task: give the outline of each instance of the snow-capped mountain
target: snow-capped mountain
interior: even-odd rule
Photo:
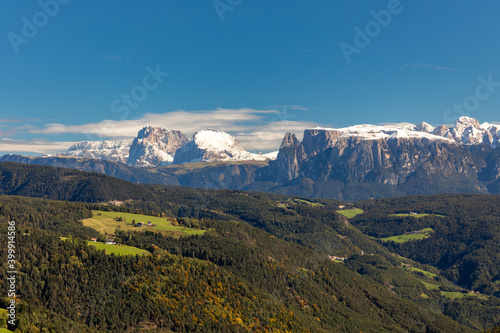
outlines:
[[[415,125],[406,123],[385,125],[359,125],[342,128],[318,128],[305,130],[301,143],[293,133],[287,133],[284,138],[276,162],[270,163],[269,179],[284,183],[298,179],[311,179],[317,182],[339,181],[345,183],[366,183],[377,184],[410,191],[427,191],[434,188],[431,192],[448,191],[451,187],[453,191],[476,192],[487,191],[495,187],[499,179],[500,152],[489,149],[470,149],[470,145],[485,145],[494,149],[500,147],[499,127],[488,123],[480,124],[476,119],[461,116],[453,127],[440,126],[436,128],[426,123]],[[481,183],[478,178],[487,179],[488,183]],[[424,183],[425,189],[418,189]]]
[[[487,123],[480,124],[477,119],[466,117],[460,117],[453,128],[450,129],[449,134],[458,142],[464,144],[485,144],[495,149],[500,147],[500,126],[494,125]]]
[[[132,140],[123,140],[119,141],[84,141],[70,147],[67,152],[63,155],[75,157],[81,157],[106,160],[122,163],[126,163],[128,159],[130,147],[132,143]]]
[[[336,138],[345,137],[355,137],[366,140],[374,140],[396,138],[415,138],[433,140],[439,140],[464,144],[484,144],[490,147],[495,148],[500,147],[500,126],[487,123],[480,124],[478,120],[470,117],[460,117],[453,127],[447,127],[443,125],[434,127],[427,123],[423,122],[417,125],[405,123],[386,125],[373,125],[365,124],[336,129],[332,128],[315,128],[316,131],[326,131],[334,133]]]
[[[245,150],[234,137],[225,132],[213,129],[207,129],[194,134],[192,140],[187,144],[176,152],[173,164],[181,164],[193,162],[230,161],[249,161],[251,160],[262,161],[273,158],[278,153],[271,153],[266,155],[254,154]]]
[[[146,126],[141,129],[131,145],[127,164],[132,166],[145,167],[151,167],[172,164],[176,151],[187,144],[190,140],[181,132],[177,130],[169,130],[158,127]]]
[[[207,162],[218,161],[253,161],[275,160],[278,156],[278,151],[266,154],[256,154],[246,151],[233,136],[225,132],[212,129],[197,132],[191,140],[178,130],[169,130],[152,126],[146,126],[138,132],[137,137],[133,140],[91,142],[85,141],[72,146],[62,155],[108,160],[127,164],[136,167],[153,167],[172,164],[180,164],[203,161]],[[318,128],[305,130],[303,148],[310,155],[330,147],[334,146],[339,139],[356,139],[358,143],[363,141],[400,139],[434,141],[444,142],[449,144],[470,145],[483,144],[495,149],[500,147],[500,126],[487,123],[480,124],[478,120],[470,117],[460,117],[453,127],[443,125],[435,127],[425,122],[416,125],[408,123],[381,125],[358,125],[342,128]]]

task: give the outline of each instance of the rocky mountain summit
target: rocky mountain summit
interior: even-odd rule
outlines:
[[[184,147],[190,140],[181,131],[175,130],[167,130],[162,128],[150,126],[146,126],[140,130],[136,138],[134,139],[129,151],[129,157],[126,163],[131,166],[142,167],[148,167],[166,165],[172,164],[177,149]]]
[[[428,124],[402,124],[378,126],[370,125],[360,125],[337,129],[321,128],[305,130],[301,143],[293,133],[287,133],[282,141],[277,160],[270,163],[268,170],[262,176],[277,183],[294,183],[304,187],[304,179],[316,183],[340,182],[339,184],[372,184],[374,189],[384,185],[386,190],[408,193],[471,192],[488,192],[488,187],[499,182],[498,164],[500,165],[496,148],[500,146],[499,126],[488,124],[481,124],[473,118],[461,117],[453,127],[440,126],[435,128]]]

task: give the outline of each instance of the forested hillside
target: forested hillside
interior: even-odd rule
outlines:
[[[242,222],[213,221],[207,222],[212,231],[205,236],[195,236],[176,239],[153,233],[117,234],[125,243],[148,249],[154,256],[123,257],[103,254],[82,242],[96,235],[96,231],[83,227],[78,220],[89,216],[90,210],[82,204],[3,196],[0,200],[2,207],[1,220],[18,220],[19,274],[20,317],[19,328],[28,333],[30,325],[38,328],[60,326],[56,331],[64,332],[83,323],[91,330],[122,332],[133,327],[154,331],[244,331],[248,328],[258,331],[360,331],[418,331],[424,327],[437,332],[468,330],[449,319],[406,301],[311,250],[277,239]],[[64,241],[60,240],[61,235],[74,237]],[[185,257],[201,257],[202,261]],[[65,224],[60,232],[58,224]],[[1,279],[5,284],[3,272]]]
[[[446,277],[457,284],[488,294],[494,294],[500,297],[500,247],[500,196],[476,195],[442,195],[426,197],[408,197],[396,199],[385,199],[360,203],[369,213],[358,216],[351,222],[370,236],[385,237],[430,227],[434,230],[432,236],[421,241],[400,243],[389,242],[385,245],[391,250],[411,259],[440,268]],[[410,212],[434,214],[420,218],[409,216],[387,216],[393,214]]]
[[[90,173],[71,169],[5,162],[0,163],[0,194],[9,195],[19,195],[33,197],[38,197],[60,200],[88,202],[107,202],[113,200],[135,199],[140,200],[145,200],[151,197],[150,192],[142,186],[111,177],[98,173]]]
[[[55,188],[54,197],[86,202],[67,202],[17,196],[0,196],[0,219],[3,236],[7,220],[18,221],[20,317],[19,328],[23,333],[38,328],[52,328],[57,332],[130,331],[173,332],[210,331],[252,331],[371,332],[439,332],[483,330],[500,325],[500,301],[497,288],[496,251],[499,204],[498,196],[471,195],[407,197],[350,203],[228,190],[200,190],[179,187],[131,184],[98,174],[43,167],[4,164],[0,185],[9,194],[17,192],[39,197]],[[167,218],[181,226],[200,228],[209,231],[197,236],[116,227],[113,235],[87,227],[78,221],[94,217],[92,211],[116,211],[116,216],[133,213]],[[102,241],[111,237],[120,244],[148,251],[150,256],[120,256],[107,254],[86,243],[92,238]],[[74,196],[81,184],[92,184],[83,197]],[[105,203],[116,199],[123,200],[118,206]],[[432,229],[428,234],[412,233],[422,229]],[[349,260],[329,260],[328,255]],[[383,240],[387,238],[403,239],[397,242]],[[5,275],[1,272],[0,281],[5,284]],[[64,182],[71,184],[65,192]]]

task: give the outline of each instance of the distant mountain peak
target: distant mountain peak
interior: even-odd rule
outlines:
[[[298,146],[299,142],[294,133],[286,133],[285,137],[284,137],[280,146],[280,149],[288,147],[294,147],[294,148]]]
[[[459,117],[455,124],[455,127],[462,126],[474,126],[472,127],[479,128],[480,126],[480,124],[478,120],[474,118],[466,116],[462,116],[460,117]]]
[[[75,157],[80,157],[113,161],[113,162],[126,163],[128,159],[130,147],[132,143],[132,140],[126,140],[110,141],[104,140],[106,141],[85,141],[72,145],[64,155]]]
[[[228,161],[254,160],[261,161],[267,160],[276,154],[271,154],[263,155],[250,153],[243,148],[235,137],[223,131],[212,128],[197,132],[193,135],[193,139],[183,147],[177,151],[173,163],[176,164],[181,164],[193,162]]]
[[[191,139],[187,137],[179,130],[167,129],[152,125],[146,125],[139,130],[135,140],[108,141],[84,141],[70,147],[65,155],[69,156],[101,159],[124,163],[132,166],[145,167],[153,167],[175,163],[180,164],[198,161],[222,161],[275,160],[276,152],[268,154],[254,154],[245,150],[234,136],[215,128],[209,128],[196,132]],[[463,116],[459,118],[453,126],[449,127],[443,125],[435,127],[425,122],[416,125],[409,123],[400,123],[380,125],[363,124],[340,128],[318,128],[305,130],[302,148],[306,155],[318,153],[328,147],[333,147],[338,140],[354,139],[358,142],[369,140],[385,141],[390,140],[416,140],[441,141],[451,144],[459,144],[470,145],[483,144],[492,148],[500,148],[500,125],[486,123],[480,124],[476,118]],[[283,139],[280,148],[291,147],[297,147],[301,144],[294,133],[287,133]]]
[[[181,131],[175,130],[169,130],[159,127],[148,125],[139,130],[137,137],[134,140],[130,148],[129,158],[127,164],[132,166],[151,167],[171,164],[173,162],[174,156],[177,150],[187,144],[190,140]]]
[[[487,123],[480,124],[478,120],[471,117],[463,116],[458,119],[453,127],[447,127],[443,125],[436,127],[424,122],[417,125],[406,123],[383,125],[376,125],[364,124],[341,128],[317,128],[309,131],[325,131],[336,132],[338,137],[356,137],[362,140],[382,140],[399,138],[437,140],[453,142],[460,144],[484,144],[493,148],[500,148],[500,126]]]
[[[415,126],[415,130],[418,131],[429,133],[432,133],[435,129],[435,127],[425,122],[421,122],[421,123]]]

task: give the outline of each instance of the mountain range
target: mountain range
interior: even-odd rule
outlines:
[[[16,155],[5,155],[0,160],[25,163],[68,167],[86,171],[96,171],[137,183],[154,183],[216,189],[220,188],[263,191],[320,198],[332,198],[342,200],[355,200],[412,194],[457,193],[500,193],[500,148],[500,126],[485,123],[481,124],[474,118],[462,117],[452,126],[432,126],[426,123],[417,124],[359,125],[339,129],[319,128],[305,130],[301,142],[294,133],[286,133],[278,152],[267,154],[254,154],[245,150],[236,139],[227,133],[213,129],[209,129],[198,132],[190,139],[179,131],[147,126],[140,130],[137,137],[131,141],[83,142],[70,148],[64,156],[28,157]]]
[[[73,157],[80,157],[105,160],[122,163],[135,167],[155,167],[174,164],[182,164],[194,162],[233,161],[262,161],[276,158],[277,152],[268,154],[254,154],[245,150],[234,137],[225,132],[213,129],[202,130],[194,134],[191,140],[179,130],[170,130],[148,125],[141,129],[133,140],[110,141],[84,141],[70,147],[67,152],[61,155]]]

